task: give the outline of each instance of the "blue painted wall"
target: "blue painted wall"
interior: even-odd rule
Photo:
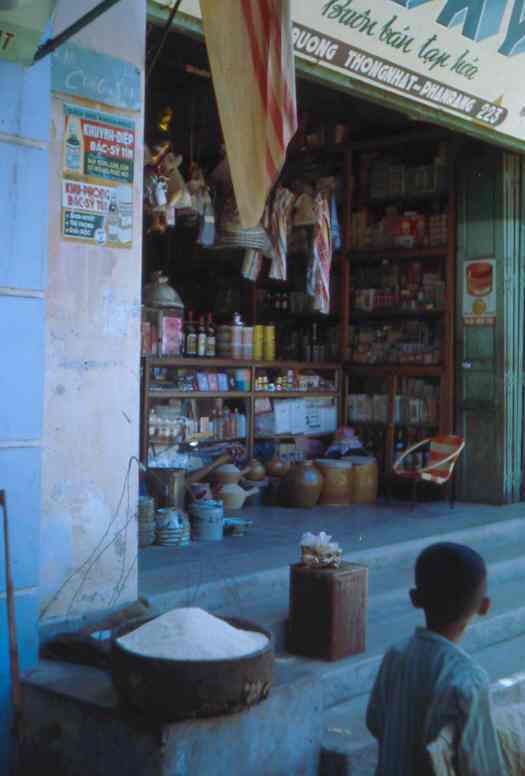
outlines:
[[[41,492],[41,451],[43,400],[45,300],[47,257],[48,201],[48,146],[50,126],[50,60],[45,60],[37,66],[26,69],[14,64],[0,62],[0,258],[0,337],[2,352],[0,363],[0,488],[6,489],[10,520],[17,631],[22,671],[36,665],[38,653],[38,581]],[[0,541],[0,773],[6,773],[10,746],[10,691],[3,537]]]

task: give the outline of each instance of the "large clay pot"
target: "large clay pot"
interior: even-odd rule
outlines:
[[[320,505],[329,506],[345,506],[351,504],[352,472],[352,465],[351,461],[343,459],[339,460],[331,459],[318,459],[315,464],[319,469],[323,477],[323,485],[319,502]]]
[[[266,464],[266,470],[267,474],[271,477],[282,477],[286,475],[290,470],[290,463],[282,460],[278,457],[274,457],[271,461]]]
[[[323,479],[319,471],[312,462],[307,461],[293,467],[290,471],[281,481],[279,492],[280,503],[284,506],[299,508],[311,508],[318,502],[321,492],[323,484]]]
[[[240,470],[235,464],[229,463],[228,464],[224,464],[218,467],[211,473],[210,478],[214,482],[222,485],[233,484],[238,484],[241,478],[248,469]]]
[[[223,502],[225,511],[241,509],[244,505],[247,498],[258,493],[258,488],[253,488],[249,490],[244,490],[239,484],[230,483],[229,484],[221,485],[216,493],[216,497]]]
[[[378,467],[376,459],[362,456],[354,456],[350,459],[352,462],[352,503],[361,504],[375,503],[378,491]]]
[[[261,481],[266,479],[266,472],[265,468],[262,463],[255,459],[252,459],[246,472],[244,476],[246,480],[255,481]]]

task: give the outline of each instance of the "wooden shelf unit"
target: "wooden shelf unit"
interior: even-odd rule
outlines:
[[[250,361],[229,359],[145,357],[144,365],[141,456],[146,461],[149,405],[150,398],[212,399],[216,398],[245,400],[249,408],[248,427],[248,452],[252,454],[254,446],[254,400],[263,398],[336,397],[339,425],[348,421],[348,395],[352,379],[368,377],[383,378],[388,387],[389,419],[386,424],[372,424],[387,428],[384,456],[387,467],[391,467],[395,436],[394,410],[399,381],[404,378],[431,378],[440,382],[440,432],[450,432],[454,427],[454,337],[456,282],[456,212],[454,170],[454,149],[449,133],[432,129],[415,131],[385,138],[332,147],[315,147],[290,151],[289,160],[292,165],[311,156],[326,154],[341,163],[344,181],[344,196],[341,227],[342,248],[333,258],[333,267],[339,271],[337,290],[339,296],[337,309],[327,316],[316,313],[268,310],[257,303],[257,290],[261,288],[271,291],[291,291],[291,280],[282,283],[267,279],[248,285],[250,315],[247,319],[253,324],[274,320],[297,320],[298,325],[317,322],[339,328],[339,360],[324,363],[306,362],[294,360],[272,361]],[[352,212],[364,203],[353,185],[354,172],[357,168],[357,158],[360,153],[395,151],[399,155],[405,146],[410,151],[419,144],[436,147],[439,142],[446,142],[448,150],[448,174],[447,193],[440,191],[413,197],[395,196],[367,200],[371,209],[378,208],[389,202],[429,203],[435,200],[446,206],[448,221],[447,244],[432,247],[400,248],[354,248],[352,242]],[[427,259],[442,262],[446,281],[446,297],[444,310],[386,311],[364,312],[351,310],[352,276],[355,268],[380,264],[384,261],[401,263]],[[349,362],[349,328],[352,323],[395,320],[439,320],[444,329],[441,364],[362,364]],[[214,368],[251,370],[251,390],[246,392],[149,392],[149,372],[145,362],[151,367],[176,366],[181,369]],[[335,370],[337,375],[337,390],[332,392],[271,392],[254,391],[256,368],[268,369]],[[258,436],[258,438],[291,438],[297,434]]]
[[[419,196],[405,195],[363,199],[359,192],[355,180],[347,195],[347,207],[350,214],[359,207],[368,206],[372,211],[389,203],[404,203],[423,204],[439,200],[447,217],[447,244],[438,246],[407,248],[353,248],[350,224],[346,240],[348,260],[346,264],[344,284],[347,288],[348,306],[342,310],[343,326],[349,326],[384,321],[417,320],[442,321],[441,363],[429,365],[417,364],[363,364],[348,362],[349,344],[348,336],[342,332],[345,383],[342,404],[343,420],[357,426],[368,426],[385,429],[383,457],[385,474],[389,477],[393,461],[396,432],[400,427],[416,427],[416,425],[395,423],[395,404],[402,378],[431,379],[439,382],[439,422],[436,431],[449,434],[454,428],[454,354],[456,282],[456,211],[454,169],[454,146],[449,137],[438,131],[412,133],[408,136],[387,138],[382,141],[369,141],[354,145],[347,161],[349,176],[358,168],[358,154],[393,151],[401,157],[404,144],[409,148],[417,143],[437,148],[438,143],[446,142],[448,162],[446,190],[433,192]],[[424,261],[426,259],[441,263],[445,284],[445,304],[443,309],[423,311],[351,311],[352,272],[356,268],[394,262]],[[388,419],[386,423],[362,422],[350,420],[348,416],[348,401],[353,379],[375,377],[384,379],[388,398]],[[433,424],[420,424],[421,428],[428,428]]]
[[[175,446],[175,441],[171,439],[156,438],[154,442],[149,438],[149,415],[152,402],[156,402],[170,399],[191,400],[240,400],[245,402],[247,419],[247,435],[245,440],[249,456],[253,455],[254,446],[257,440],[300,438],[327,438],[333,436],[333,432],[269,434],[255,434],[255,401],[266,399],[278,400],[293,399],[333,399],[337,411],[338,426],[341,421],[341,398],[343,381],[341,363],[312,363],[289,361],[245,361],[224,359],[159,357],[143,356],[142,361],[142,414],[141,437],[141,460],[147,464],[150,443],[160,446]],[[205,369],[229,370],[246,369],[250,371],[250,391],[182,391],[171,389],[156,389],[152,387],[151,372],[153,368],[168,368],[194,371],[200,368]],[[328,371],[333,373],[336,387],[332,390],[278,391],[267,391],[255,390],[255,378],[258,369],[293,369],[304,372],[314,371],[319,372]],[[211,437],[206,443],[241,441],[239,437],[219,440]]]

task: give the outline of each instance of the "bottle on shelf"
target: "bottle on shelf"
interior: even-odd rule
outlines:
[[[202,358],[206,357],[207,351],[207,333],[206,329],[204,316],[200,316],[199,323],[197,339],[197,355]]]
[[[212,313],[209,313],[207,323],[207,336],[206,353],[207,357],[211,358],[215,358],[216,354],[216,335],[215,326],[213,322],[213,318]]]
[[[396,462],[400,456],[401,456],[405,449],[405,445],[403,437],[403,433],[401,429],[399,429],[394,447],[394,458]]]
[[[320,362],[320,343],[318,337],[317,325],[315,322],[312,326],[312,342],[311,351],[312,349],[311,357],[313,362]]]
[[[238,438],[246,438],[247,434],[247,419],[245,413],[240,413],[239,418],[239,423]]]
[[[188,313],[188,320],[185,329],[185,343],[184,352],[187,357],[195,357],[197,354],[197,334],[193,320],[193,314],[191,310]]]

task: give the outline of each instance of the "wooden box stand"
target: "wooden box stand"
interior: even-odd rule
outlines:
[[[298,563],[290,566],[290,604],[288,634],[288,651],[300,655],[332,661],[364,652],[366,648],[368,591],[368,570],[365,566],[343,562],[339,568],[324,569],[314,568]]]

